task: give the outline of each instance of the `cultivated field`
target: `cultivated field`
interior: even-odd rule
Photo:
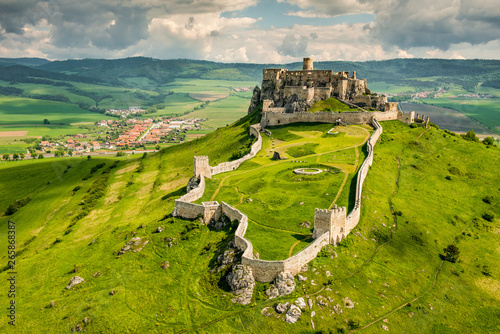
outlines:
[[[430,117],[430,121],[438,125],[444,129],[459,133],[465,133],[470,130],[473,130],[476,134],[483,135],[497,135],[493,131],[481,123],[456,110],[449,108],[433,106],[433,105],[418,103],[401,103],[401,108],[406,112],[413,111],[421,116],[424,115]],[[433,103],[437,100],[434,98]]]

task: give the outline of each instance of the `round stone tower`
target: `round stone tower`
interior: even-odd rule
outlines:
[[[303,70],[313,70],[313,62],[312,58],[303,58]]]

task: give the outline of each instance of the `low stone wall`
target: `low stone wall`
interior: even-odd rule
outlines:
[[[327,245],[329,241],[329,234],[330,233],[326,232],[314,240],[311,244],[301,251],[295,255],[289,258],[284,261],[285,271],[289,272],[295,275],[299,273],[302,267],[314,259],[321,250],[323,246]]]
[[[172,215],[188,219],[194,219],[198,217],[200,215],[204,216],[205,209],[203,205],[194,204],[186,202],[183,201],[178,199],[179,200],[175,200],[175,205],[174,214]]]
[[[200,175],[200,182],[198,186],[190,191],[186,194],[179,198],[178,200],[184,202],[192,202],[197,200],[201,198],[203,195],[205,188],[205,177],[202,175]]]
[[[232,161],[228,162],[224,162],[214,167],[211,167],[211,175],[214,175],[226,172],[232,171],[238,168],[243,162],[252,158],[261,150],[262,146],[262,138],[260,132],[261,126],[258,124],[250,126],[250,134],[256,137],[257,140],[251,147],[250,153],[246,155],[239,159]]]

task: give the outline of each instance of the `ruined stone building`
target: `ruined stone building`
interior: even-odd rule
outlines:
[[[389,108],[393,108],[392,104],[386,105],[388,98],[384,95],[380,96],[376,93],[372,93],[367,87],[366,79],[357,79],[354,71],[351,77],[347,71],[335,72],[332,70],[313,70],[313,59],[304,57],[302,70],[292,71],[280,68],[272,69],[264,69],[263,74],[262,89],[259,91],[254,91],[254,99],[263,102],[263,111],[269,111],[290,113],[297,112],[302,112],[308,110],[315,102],[327,99],[331,97],[354,104],[360,107],[374,109],[383,111]]]

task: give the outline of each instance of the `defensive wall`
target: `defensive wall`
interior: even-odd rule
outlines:
[[[241,259],[242,264],[250,266],[255,279],[260,282],[271,282],[280,272],[288,272],[294,275],[298,274],[303,266],[315,258],[323,246],[330,244],[336,245],[349,234],[358,223],[361,215],[361,197],[364,183],[369,168],[373,162],[373,149],[382,132],[382,128],[379,123],[374,117],[376,113],[372,112],[362,112],[371,116],[370,122],[375,129],[367,142],[368,155],[357,172],[356,193],[354,209],[346,216],[346,207],[339,208],[335,207],[330,210],[315,209],[314,221],[313,242],[300,252],[284,260],[274,261],[261,260],[254,257],[252,243],[244,237],[248,226],[248,217],[240,211],[226,203],[206,202],[199,204],[188,203],[200,199],[205,189],[205,175],[207,171],[208,157],[195,157],[195,177],[197,174],[200,180],[198,187],[191,190],[185,195],[175,201],[174,216],[192,219],[202,216],[207,221],[213,218],[218,219],[223,213],[232,221],[237,220],[239,223],[235,233],[235,246],[243,252]],[[251,152],[243,158],[244,160],[230,167],[238,167],[242,162],[255,156],[262,147],[262,138],[259,131],[260,126],[251,126],[250,132],[257,136],[257,140],[252,146]],[[210,167],[209,171],[223,172],[226,168],[219,168],[220,165],[225,166],[226,162],[214,167]],[[397,110],[389,113],[397,116]]]
[[[269,126],[277,126],[300,122],[309,123],[307,122],[320,123],[336,123],[340,121],[345,124],[371,124],[374,116],[378,121],[399,120],[409,125],[414,122],[414,112],[406,113],[396,110],[369,112],[362,111],[348,112],[336,112],[324,111],[312,113],[313,112],[302,112],[286,113],[279,111],[275,112],[275,108],[271,108],[266,111],[264,109],[261,121],[262,128]]]

